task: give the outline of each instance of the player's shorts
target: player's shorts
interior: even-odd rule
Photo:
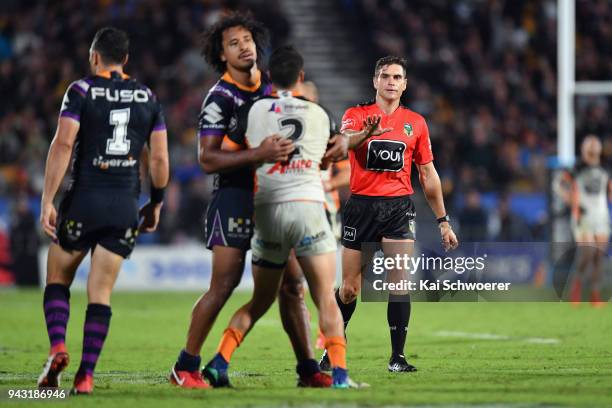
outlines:
[[[313,256],[337,251],[337,244],[326,215],[323,203],[311,201],[293,201],[280,203],[264,204],[255,206],[255,218],[256,222],[254,235],[251,242],[253,263],[264,267],[281,268],[286,264],[290,252],[293,248],[297,257]]]
[[[253,191],[249,189],[227,187],[223,187],[216,190],[207,209],[205,232],[206,248],[211,249],[217,245],[228,247],[238,248],[247,251],[250,247],[250,243],[253,232],[253,223],[252,219],[253,211]]]
[[[58,211],[57,233],[59,244],[66,251],[86,251],[94,248],[99,245],[112,252],[126,258],[132,253],[138,233],[138,199],[130,192],[100,190],[96,191],[70,191],[62,200]]]
[[[598,214],[601,216],[595,216],[587,214],[580,217],[579,221],[572,220],[572,231],[575,239],[579,240],[586,235],[591,236],[596,236],[609,237],[611,232],[610,225],[610,220],[607,214]]]
[[[353,194],[345,204],[342,214],[342,245],[348,248],[361,251],[363,243],[380,242],[384,238],[401,240],[406,239],[415,240],[415,206],[409,196],[391,197],[379,197],[365,196]]]

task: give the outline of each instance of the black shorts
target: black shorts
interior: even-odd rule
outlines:
[[[342,245],[347,248],[362,251],[362,244],[380,242],[382,238],[397,239],[415,239],[415,207],[409,196],[391,197],[379,197],[363,196],[353,194],[346,203],[342,213]]]
[[[57,233],[59,244],[66,251],[83,251],[94,249],[96,245],[100,245],[106,249],[125,258],[129,257],[134,248],[136,239],[138,235],[138,201],[132,192],[125,192],[110,190],[101,190],[97,191],[69,191],[63,199],[59,208],[57,225],[58,229]]]
[[[215,191],[206,213],[205,239],[207,248],[211,249],[216,245],[228,247],[232,247],[246,250],[250,249],[250,243],[253,232],[253,191],[249,189],[228,187],[223,187]]]

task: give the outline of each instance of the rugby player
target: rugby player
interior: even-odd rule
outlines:
[[[335,236],[340,239],[340,226],[337,221],[337,217],[340,206],[340,197],[339,190],[345,187],[349,186],[350,174],[350,166],[345,153],[339,155],[336,161],[332,161],[327,168],[321,170],[321,177],[325,193],[325,206],[328,218]],[[317,85],[312,81],[305,81],[302,85],[303,97],[315,103],[319,103],[319,95]],[[332,139],[336,137],[337,133],[337,125],[333,124],[333,135]],[[333,143],[329,142],[333,147]]]
[[[160,104],[150,89],[127,76],[122,70],[128,59],[129,40],[125,32],[109,27],[97,31],[91,45],[89,61],[93,75],[70,84],[63,100],[56,132],[50,147],[46,164],[44,188],[42,196],[40,221],[45,233],[54,239],[48,250],[46,283],[43,305],[50,345],[49,357],[38,380],[39,387],[59,387],[61,374],[70,361],[66,345],[66,331],[69,315],[70,287],[78,267],[87,253],[91,250],[91,262],[87,285],[88,304],[85,318],[82,359],[74,380],[73,394],[91,394],[94,386],[93,374],[108,332],[111,317],[110,296],[123,260],[131,254],[139,231],[152,232],[157,227],[169,173],[166,126]],[[139,160],[146,144],[150,152],[151,197],[149,202],[138,211],[138,202],[140,189]],[[57,211],[54,205],[54,199],[68,167],[73,151],[72,182]]]
[[[206,215],[206,246],[213,251],[212,275],[209,290],[200,297],[194,306],[185,347],[180,353],[170,375],[170,382],[185,388],[205,388],[209,385],[203,380],[199,371],[201,349],[217,316],[242,277],[253,228],[253,166],[268,161],[275,162],[287,160],[294,148],[292,141],[273,135],[266,137],[255,149],[242,149],[227,138],[229,126],[238,126],[236,112],[240,106],[256,98],[271,94],[271,82],[258,67],[267,34],[265,28],[246,15],[235,13],[224,17],[205,33],[203,53],[206,59],[222,76],[209,92],[203,103],[199,119],[199,161],[206,173],[215,173],[215,190]],[[279,298],[279,303],[283,325],[291,340],[298,362],[297,369],[300,385],[317,387],[331,385],[331,377],[321,373],[310,346],[307,310],[304,304],[302,276],[298,268],[287,268]],[[216,380],[210,376],[209,381],[218,385]]]
[[[204,369],[228,384],[227,371],[232,354],[257,321],[268,309],[275,300],[290,251],[294,250],[309,285],[313,300],[319,312],[319,325],[325,337],[332,369],[333,387],[346,389],[350,384],[346,368],[346,349],[341,316],[334,298],[335,262],[336,242],[326,217],[324,205],[325,197],[319,173],[319,167],[333,129],[328,113],[318,105],[300,96],[303,79],[303,58],[293,47],[281,47],[272,54],[270,60],[270,74],[275,90],[272,96],[259,99],[241,108],[236,128],[231,131],[229,136],[233,143],[256,148],[270,131],[276,132],[293,141],[296,148],[288,161],[263,164],[256,169],[255,216],[255,232],[252,239],[254,292],[250,301],[235,313],[223,335],[216,354]]]
[[[411,168],[413,161],[419,173],[419,179],[428,202],[437,219],[444,249],[456,249],[458,242],[445,209],[439,177],[435,169],[427,125],[424,118],[401,104],[400,99],[407,85],[405,59],[390,56],[379,59],[376,65],[373,80],[376,96],[375,100],[349,108],[343,116],[341,132],[346,138],[351,169],[350,186],[352,193],[343,210],[342,254],[343,276],[342,286],[336,291],[336,298],[346,327],[356,307],[356,299],[361,287],[362,243],[380,243],[386,256],[412,254],[415,237],[415,208],[410,196],[413,192],[410,179]],[[387,316],[391,340],[391,355],[387,369],[392,372],[408,372],[417,370],[404,358],[404,348],[411,308],[409,293],[399,291],[389,293]],[[320,366],[323,370],[329,367],[328,351],[321,358]],[[398,282],[402,271],[389,271],[392,281]]]
[[[602,143],[595,135],[587,135],[581,145],[581,161],[575,168],[572,175],[572,192],[571,196],[572,212],[572,228],[575,241],[578,245],[576,271],[570,291],[570,299],[573,304],[581,303],[582,287],[582,282],[586,277],[588,268],[592,268],[590,276],[591,285],[590,300],[592,305],[598,307],[605,305],[601,298],[601,288],[604,256],[607,252],[607,247],[610,234],[610,219],[608,203],[612,196],[612,182],[609,177],[609,173],[601,164]]]

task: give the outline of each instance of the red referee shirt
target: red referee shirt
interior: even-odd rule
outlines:
[[[387,115],[374,103],[366,105],[361,105],[349,108],[343,116],[341,131],[350,130],[362,130],[364,121],[368,115],[383,115],[379,128],[392,128],[393,130],[378,136],[373,136],[366,140],[358,149],[349,151],[349,155],[351,171],[350,183],[351,193],[360,195],[393,197],[413,194],[410,178],[412,161],[420,165],[433,161],[429,132],[424,117],[400,105],[392,114]]]

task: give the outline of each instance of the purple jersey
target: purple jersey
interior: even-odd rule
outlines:
[[[254,87],[246,87],[235,82],[227,71],[210,90],[204,101],[199,115],[198,132],[198,137],[225,137],[231,128],[236,126],[238,108],[245,103],[270,94],[272,89],[271,83],[265,74],[260,73],[260,80]],[[215,188],[234,187],[253,189],[253,170],[250,165],[239,169],[221,173],[215,175]]]
[[[149,140],[151,132],[166,129],[161,105],[150,89],[125,75],[121,75],[117,72],[105,72],[73,82],[66,91],[60,113],[60,117],[68,117],[80,123],[75,145],[72,166],[72,181],[70,189],[87,190],[111,189],[123,192],[127,191],[137,197],[140,190],[139,164],[142,149]]]

